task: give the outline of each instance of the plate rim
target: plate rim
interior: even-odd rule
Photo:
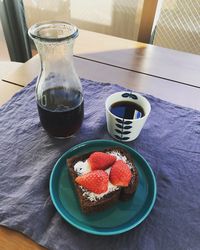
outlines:
[[[106,236],[111,235],[115,235],[123,233],[128,231],[134,228],[144,221],[148,216],[152,210],[154,206],[156,200],[157,192],[157,185],[155,176],[153,171],[150,165],[141,154],[131,147],[122,143],[113,140],[101,139],[96,139],[92,140],[87,140],[73,146],[63,153],[58,159],[54,165],[50,175],[49,184],[49,186],[50,196],[54,206],[61,217],[70,224],[76,228],[77,228],[82,231],[92,234],[97,235],[102,235]],[[128,150],[132,151],[138,156],[142,159],[150,172],[152,178],[153,184],[153,191],[154,189],[152,200],[145,214],[136,222],[128,226],[124,227],[120,229],[115,229],[115,231],[109,230],[111,231],[98,231],[97,227],[89,228],[89,229],[78,225],[63,214],[55,199],[53,192],[53,181],[56,170],[59,166],[60,161],[68,154],[73,151],[77,149],[92,143],[113,143],[118,146],[126,148]],[[80,223],[84,225],[83,221]],[[76,219],[77,221],[76,217],[72,216]],[[68,210],[67,213],[69,213]]]

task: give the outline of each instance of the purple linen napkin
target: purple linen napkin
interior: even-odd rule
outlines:
[[[110,236],[96,236],[80,231],[64,221],[54,208],[50,198],[48,185],[51,171],[58,158],[68,149],[81,142],[92,139],[112,139],[107,133],[104,107],[105,99],[111,94],[125,89],[117,85],[98,83],[82,79],[84,91],[85,105],[85,116],[83,124],[77,136],[66,140],[59,140],[49,137],[40,125],[34,93],[35,80],[19,92],[0,109],[0,224],[19,231],[27,235],[40,244],[54,250],[68,249],[73,250],[99,249],[108,250],[134,249],[143,250],[198,250],[200,246],[200,112],[191,109],[178,106],[161,100],[152,96],[146,95],[152,106],[152,111],[138,139],[127,144],[142,154],[151,165],[156,177],[158,191],[156,203],[152,211],[145,221],[134,229],[120,235]]]

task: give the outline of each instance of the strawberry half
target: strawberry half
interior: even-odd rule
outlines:
[[[104,170],[111,166],[116,160],[116,157],[112,155],[106,153],[100,152],[96,152],[92,153],[88,159],[88,161],[90,165],[92,171],[95,170]]]
[[[88,190],[97,194],[100,194],[107,191],[108,187],[109,176],[108,175],[105,171],[101,170],[95,170],[81,176],[79,176],[75,179],[76,183],[77,183],[82,186]]]
[[[117,160],[113,165],[111,169],[109,178],[111,183],[114,185],[118,186],[127,187],[129,185],[132,175],[131,171],[127,164],[123,161],[121,160]]]

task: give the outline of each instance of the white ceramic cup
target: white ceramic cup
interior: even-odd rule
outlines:
[[[111,95],[107,98],[105,103],[106,113],[107,129],[110,135],[117,140],[126,142],[134,140],[138,137],[148,117],[151,110],[151,106],[149,102],[146,98],[139,94],[134,92],[122,91],[124,92],[117,92]],[[111,107],[114,103],[121,102],[123,102],[122,101],[135,103],[141,107],[142,107],[144,114],[145,115],[139,118],[125,119],[121,117],[119,117],[110,112]],[[133,115],[137,118],[137,113]]]

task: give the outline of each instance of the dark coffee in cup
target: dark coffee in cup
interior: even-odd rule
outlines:
[[[142,118],[145,114],[143,108],[139,105],[133,102],[127,101],[120,101],[112,104],[110,108],[111,113],[118,117],[125,119],[137,119]]]

